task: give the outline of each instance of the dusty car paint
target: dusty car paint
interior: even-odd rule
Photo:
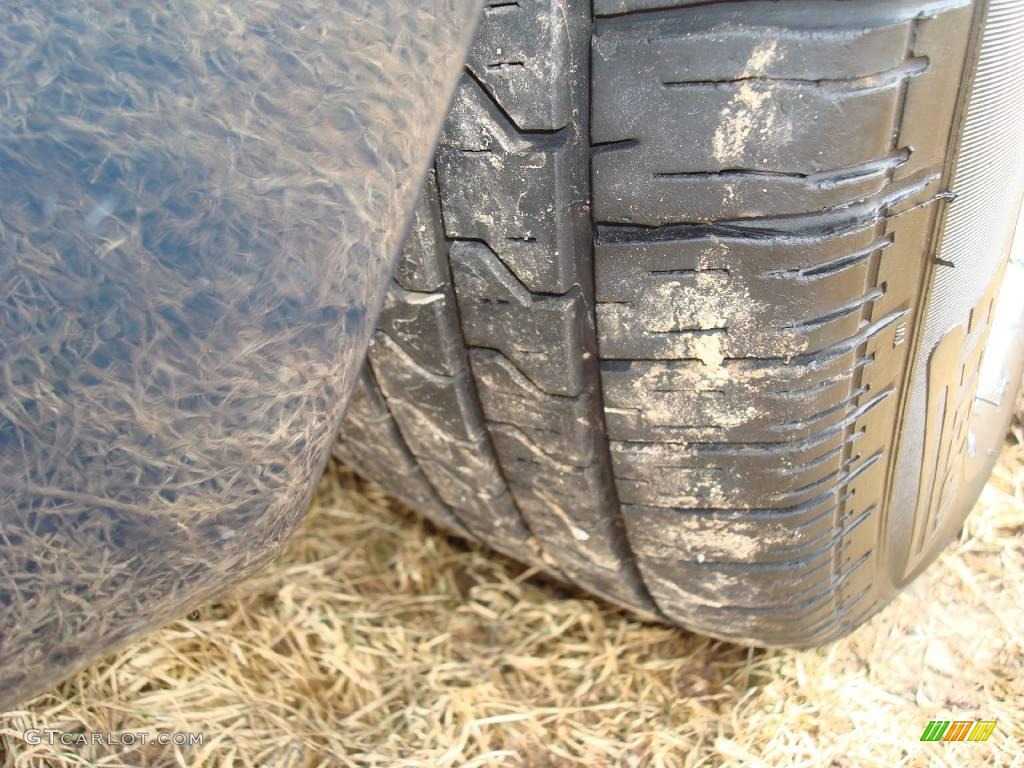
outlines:
[[[0,710],[53,683],[90,658],[191,608],[270,561],[300,519],[323,467],[378,312],[386,282],[479,10],[478,0],[365,0],[98,2],[36,1],[5,3],[0,22]]]

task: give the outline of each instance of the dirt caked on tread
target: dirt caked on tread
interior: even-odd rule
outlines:
[[[487,4],[335,454],[440,524],[623,605],[711,635],[761,644],[816,645],[843,635],[888,601],[893,591],[881,543],[901,404],[946,195],[980,14],[969,0],[675,2],[640,0],[521,0]]]

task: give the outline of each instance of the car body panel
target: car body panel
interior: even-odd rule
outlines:
[[[0,21],[0,710],[53,683],[95,656],[194,607],[272,560],[303,515],[328,455],[372,331],[411,211],[479,12],[478,0],[220,1],[209,0],[64,2],[5,3]]]

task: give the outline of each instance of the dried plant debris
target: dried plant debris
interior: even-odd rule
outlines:
[[[0,486],[0,702],[9,703],[67,672],[67,665],[180,613],[273,558],[308,504],[362,356],[381,291],[460,64],[476,7],[473,2],[209,2],[63,2],[6,3],[0,13]]]
[[[298,766],[609,768],[632,767],[741,766],[865,768],[899,766],[1022,765],[1024,757],[1019,718],[1024,702],[1024,641],[1019,606],[1024,603],[1024,446],[1008,447],[963,534],[912,587],[852,635],[817,651],[753,650],[641,621],[590,596],[558,590],[522,566],[430,530],[376,489],[339,470],[328,471],[310,514],[274,565],[215,602],[79,674],[55,690],[0,718],[0,747],[8,766]],[[57,728],[70,733],[203,733],[203,747],[67,747],[26,744],[27,728]],[[918,741],[928,721],[932,719],[997,719],[997,726],[987,743],[929,744]]]

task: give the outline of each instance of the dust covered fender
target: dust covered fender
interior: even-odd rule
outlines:
[[[376,319],[395,257],[479,11],[479,0],[260,0],[75,1],[13,0],[0,12],[0,710],[55,682],[90,658],[187,610],[267,563],[300,519],[324,465]]]

